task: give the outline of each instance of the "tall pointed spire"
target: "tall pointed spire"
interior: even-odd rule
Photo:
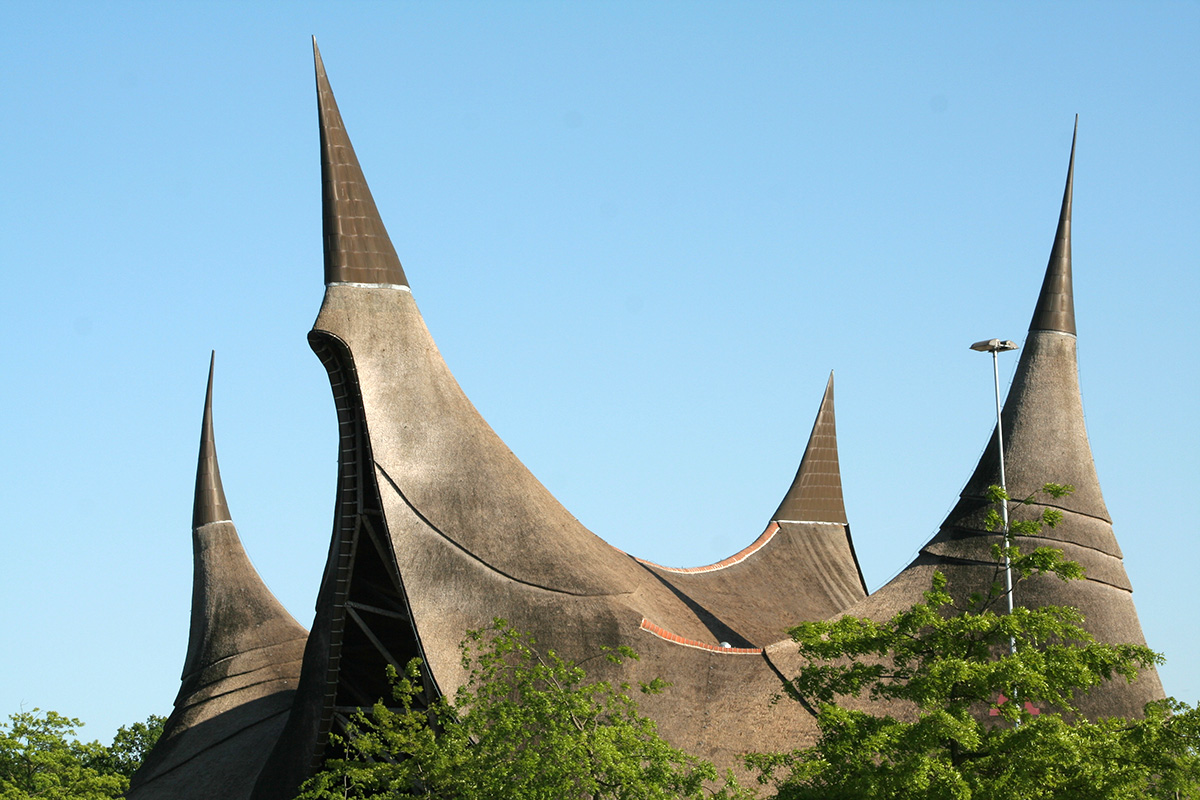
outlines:
[[[206,800],[213,797],[247,800],[269,751],[276,742],[292,705],[307,634],[269,591],[247,557],[230,516],[221,485],[213,434],[212,405],[214,357],[210,364],[203,418],[193,521],[193,585],[190,631],[179,692],[162,734],[132,778],[127,797],[131,800]]]
[[[1029,330],[1051,330],[1074,335],[1076,331],[1073,298],[1071,252],[1071,223],[1074,163],[1078,123],[1078,115],[1076,115],[1069,165],[1058,225],[1044,280]]]
[[[215,350],[210,357],[210,365],[203,417],[196,481],[192,527],[195,529],[212,522],[227,521],[231,519],[220,476],[214,440],[212,414],[213,374]]]
[[[1058,229],[1031,325],[1002,412],[1006,488],[1012,498],[1034,497],[1033,509],[1013,508],[1013,514],[1035,513],[1049,505],[1063,514],[1059,524],[1022,539],[1021,549],[1052,546],[1085,569],[1084,581],[1066,582],[1051,576],[1033,577],[1021,583],[1015,593],[1015,603],[1030,607],[1050,605],[1075,607],[1083,614],[1085,627],[1100,641],[1144,643],[1121,553],[1103,497],[1087,435],[1077,371],[1077,343],[1071,287],[1070,223],[1074,156],[1074,141]],[[995,430],[958,502],[907,569],[851,612],[883,619],[912,603],[928,586],[933,568],[947,575],[950,591],[962,598],[987,588],[996,577],[992,547],[1003,542],[1002,534],[987,529],[988,487],[1000,484],[998,435]],[[1079,704],[1085,714],[1095,717],[1140,715],[1145,703],[1164,696],[1158,676],[1152,668],[1143,672],[1135,684],[1118,679],[1085,695]],[[1070,484],[1075,490],[1064,498],[1044,498],[1038,489],[1047,482]]]
[[[779,521],[792,521],[848,523],[843,498],[838,457],[834,408],[834,378],[832,370],[806,448],[795,478],[772,519]]]
[[[1075,314],[1072,292],[1071,233],[1072,198],[1076,137],[1073,133],[1070,159],[1057,231],[1029,330],[1003,410],[1003,419],[1008,489],[1013,496],[1027,496],[1047,481],[1074,485],[1076,491],[1059,502],[1065,507],[1101,520],[1109,520],[1095,469],[1086,431],[1077,371]],[[994,434],[974,474],[963,491],[963,496],[986,497],[988,486],[999,483],[999,463]],[[1119,553],[1110,531],[1088,544],[1111,553]]]
[[[194,575],[191,632],[184,670],[182,696],[206,679],[199,677],[209,666],[238,654],[251,642],[250,649],[305,637],[305,633],[265,586],[245,553],[232,520],[223,490],[216,453],[212,409],[215,352],[211,358],[203,416],[193,515]]]
[[[313,36],[320,133],[325,273],[325,282],[408,287],[408,282],[399,259],[383,224],[347,133],[327,77],[321,56]]]

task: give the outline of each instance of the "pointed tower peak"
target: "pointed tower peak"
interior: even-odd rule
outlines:
[[[212,414],[213,376],[215,357],[215,350],[211,356],[201,433],[193,514],[193,530],[214,522],[231,520],[220,476],[214,440]]]
[[[408,283],[402,266],[381,219],[345,128],[314,36],[313,42],[320,134],[325,284],[346,283],[373,286],[407,287]]]
[[[791,521],[848,523],[843,500],[838,457],[834,408],[834,376],[832,370],[803,456],[794,480],[773,517],[774,521]]]
[[[1071,254],[1071,225],[1074,165],[1078,122],[1076,114],[1069,165],[1058,225],[1042,287],[1030,327],[1031,332],[1040,330],[1055,331],[1075,335],[1076,331],[1073,297]]]
[[[1055,505],[1106,523],[1110,520],[1096,473],[1088,438],[1078,377],[1076,328],[1071,290],[1071,253],[1070,230],[1075,145],[1074,138],[1056,239],[1029,332],[1021,352],[1003,408],[1002,419],[1006,484],[1011,495],[1022,497],[1035,493],[1047,481],[1075,486],[1073,493],[1056,501]],[[1001,483],[997,433],[996,429],[961,497],[968,506],[987,497],[987,487]],[[1111,530],[1097,538],[1079,539],[1076,543],[1120,557]],[[958,510],[953,510],[942,527],[951,532],[959,523]],[[1056,537],[1075,536],[1070,525],[1056,531]]]

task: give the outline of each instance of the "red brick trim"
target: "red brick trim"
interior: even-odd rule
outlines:
[[[722,654],[749,654],[760,655],[764,652],[762,648],[742,648],[717,646],[685,638],[671,632],[643,618],[640,625],[641,629],[669,642],[685,646],[714,652]]]
[[[640,563],[653,568],[673,573],[690,574],[711,572],[732,566],[741,562],[748,558],[766,545],[780,529],[777,522],[771,521],[765,530],[754,542],[734,555],[715,563],[702,566],[686,568],[668,567],[643,559],[634,557]]]

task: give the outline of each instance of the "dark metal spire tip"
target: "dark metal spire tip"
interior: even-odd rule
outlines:
[[[312,37],[312,44],[315,70],[318,76],[325,76],[325,70],[315,34]],[[320,79],[318,79],[319,92],[320,90]]]
[[[376,206],[345,127],[328,79],[314,35],[313,45],[320,131],[323,233],[325,260],[325,284],[408,287],[408,281]]]
[[[1076,115],[1073,133],[1068,171],[1056,234],[1036,308],[1030,326],[1030,331],[1044,330],[1061,332],[1074,335],[1076,330],[1073,296],[1073,282],[1071,256],[1071,226],[1074,166],[1078,125],[1078,115]]]
[[[193,529],[218,521],[227,521],[231,519],[220,476],[215,447],[212,413],[213,379],[215,360],[215,349],[211,354],[203,416],[197,472],[193,514]]]
[[[836,424],[834,410],[834,376],[831,370],[818,412],[802,459],[794,479],[772,519],[776,521],[847,523],[842,491],[836,439]]]

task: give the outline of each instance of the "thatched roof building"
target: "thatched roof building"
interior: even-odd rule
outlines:
[[[607,646],[630,645],[642,655],[619,679],[670,681],[671,691],[642,703],[665,737],[679,747],[728,767],[745,751],[795,746],[814,736],[813,718],[799,703],[769,704],[783,677],[798,668],[784,631],[798,622],[851,613],[884,616],[919,599],[936,567],[964,585],[982,575],[993,535],[979,529],[983,490],[997,479],[994,441],[940,531],[899,577],[868,598],[850,537],[838,465],[832,374],[793,483],[761,534],[738,554],[706,567],[675,569],[643,561],[606,544],[563,508],[494,433],[463,393],[434,344],[362,173],[314,43],[320,131],[326,295],[308,340],[330,375],[340,434],[337,510],[314,620],[297,664],[303,631],[270,596],[244,558],[219,489],[207,402],[197,494],[197,584],[184,684],[168,732],[139,775],[131,797],[147,797],[177,774],[170,796],[288,798],[329,753],[330,739],[356,710],[388,695],[383,667],[422,658],[427,701],[462,684],[457,645],[465,632],[500,614],[567,658],[585,659]],[[1054,543],[1088,568],[1089,580],[1075,585],[1040,584],[1019,598],[1025,604],[1052,602],[1080,606],[1101,639],[1142,641],[1128,583],[1095,475],[1078,395],[1070,263],[1070,170],[1059,229],[1031,330],[1004,413],[1009,484],[1017,496],[1048,480],[1076,484],[1077,491],[1062,502],[1068,520],[1052,533]],[[1135,713],[1145,699],[1162,695],[1156,676],[1148,675],[1134,687],[1109,687],[1095,707],[1109,713]],[[231,611],[227,598],[239,592],[252,601]],[[591,662],[595,678],[616,669],[602,660]],[[271,678],[258,683],[243,662]],[[222,732],[219,742],[204,732],[209,724]]]

